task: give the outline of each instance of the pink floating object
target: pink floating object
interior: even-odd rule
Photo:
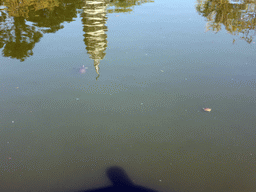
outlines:
[[[206,112],[209,112],[213,109],[209,108],[204,108],[202,109]]]
[[[86,73],[86,69],[88,69],[88,67],[85,67],[84,65],[79,69],[79,73],[83,74]]]

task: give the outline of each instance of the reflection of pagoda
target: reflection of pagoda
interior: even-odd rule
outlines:
[[[94,66],[98,76],[96,79],[99,77],[99,67],[100,59],[101,61],[104,57],[106,53],[105,52],[107,45],[107,36],[105,32],[107,31],[107,27],[105,26],[107,18],[106,15],[106,10],[107,4],[106,0],[95,0],[93,1],[85,0],[85,5],[83,8],[84,10],[82,14],[82,22],[84,26],[83,31],[85,32],[84,36],[84,40],[86,47],[87,51],[90,55],[90,58],[94,60]]]

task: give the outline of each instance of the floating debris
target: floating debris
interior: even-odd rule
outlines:
[[[202,109],[206,112],[209,112],[213,109],[209,108],[204,108]]]
[[[14,121],[11,122],[14,123]]]
[[[79,98],[76,98],[77,101],[79,101]]]
[[[163,72],[165,71],[161,70],[159,71]]]

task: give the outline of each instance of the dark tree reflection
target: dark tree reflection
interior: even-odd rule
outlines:
[[[74,20],[77,16],[77,9],[81,9],[81,7],[83,0],[65,0],[45,1],[41,0],[37,1],[29,0],[4,0],[0,2],[3,8],[0,11],[0,48],[3,48],[2,52],[4,57],[9,57],[19,59],[20,61],[24,61],[24,59],[34,54],[32,50],[37,42],[38,42],[44,33],[53,33],[65,27],[61,24],[65,22],[70,22]],[[33,23],[29,24],[28,21]]]
[[[217,33],[223,25],[229,34],[235,35],[239,35],[241,39],[245,40],[246,42],[250,43],[252,42],[256,27],[256,5],[255,1],[251,0],[221,0],[223,1],[215,0],[197,0],[196,11],[201,15],[207,19],[206,30],[207,31],[211,30]]]
[[[20,61],[24,61],[26,57],[33,55],[33,51],[32,50],[34,47],[35,43],[39,42],[40,38],[43,36],[41,32],[36,30],[34,26],[26,25],[25,20],[23,17],[14,17],[13,19],[9,18],[8,19],[6,18],[4,22],[1,22],[0,29],[0,46],[3,47],[3,54],[5,57],[9,57],[19,59]]]

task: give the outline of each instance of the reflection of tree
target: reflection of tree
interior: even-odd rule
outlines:
[[[81,4],[83,0],[36,0],[2,0],[0,5],[4,5],[5,9],[0,10],[0,48],[4,47],[3,50],[3,55],[7,57],[16,58],[22,61],[27,57],[33,55],[32,50],[34,46],[40,39],[43,35],[43,33],[52,33],[64,27],[60,23],[73,21],[73,17],[77,17],[77,9],[81,8]],[[26,24],[26,21],[32,21],[34,26]]]
[[[198,13],[207,18],[206,30],[212,30],[216,32],[221,31],[221,24],[223,24],[228,32],[233,35],[242,35],[242,39],[246,40],[246,41],[251,44],[253,36],[255,32],[256,24],[256,5],[255,1],[251,0],[246,0],[242,1],[238,0],[221,0],[223,1],[215,0],[197,0],[197,4],[196,9]]]
[[[87,51],[90,56],[90,58],[94,60],[94,66],[99,78],[99,63],[104,57],[106,53],[105,52],[107,45],[107,37],[106,30],[107,32],[106,22],[107,18],[106,16],[107,10],[106,12],[107,2],[104,0],[97,0],[93,1],[85,0],[84,2],[84,6],[83,8],[84,10],[81,16],[82,16],[83,30],[85,32],[84,37],[84,43],[85,41]]]
[[[108,13],[114,13],[127,12],[131,12],[135,6],[141,5],[141,4],[145,3],[154,2],[154,0],[112,0],[109,4]]]
[[[5,25],[7,22],[8,16],[5,10],[6,9],[0,8],[0,47],[1,49],[4,45],[5,38],[8,37],[6,36],[8,35],[3,32]],[[0,0],[0,6],[2,6],[3,2]]]
[[[34,30],[34,29],[35,28],[25,24],[25,22],[24,18],[19,17],[15,17],[17,18],[14,18],[14,34],[13,36],[10,32],[8,35],[9,38],[6,42],[3,52],[4,56],[14,58],[21,59],[19,60],[24,61],[24,58],[33,55],[33,54],[32,50],[36,42],[38,42],[42,35],[40,32]]]
[[[38,42],[42,35],[40,32],[35,30],[35,27],[31,26],[25,24],[25,19],[22,17],[14,17],[14,19],[8,18],[6,13],[4,16],[3,14],[1,18],[0,29],[0,48],[4,46],[3,53],[4,57],[9,57],[19,59],[24,62],[24,58],[31,56],[33,54],[32,50],[36,42]]]
[[[65,22],[70,22],[74,20],[77,16],[77,9],[81,8],[83,0],[52,0],[44,1],[46,0],[41,0],[41,2],[34,5],[34,8],[29,11],[28,17],[28,21],[29,21],[33,22],[35,27],[36,26],[42,28],[48,28],[41,30],[45,33],[53,33],[59,30],[59,29],[63,29],[65,27],[61,24]]]

